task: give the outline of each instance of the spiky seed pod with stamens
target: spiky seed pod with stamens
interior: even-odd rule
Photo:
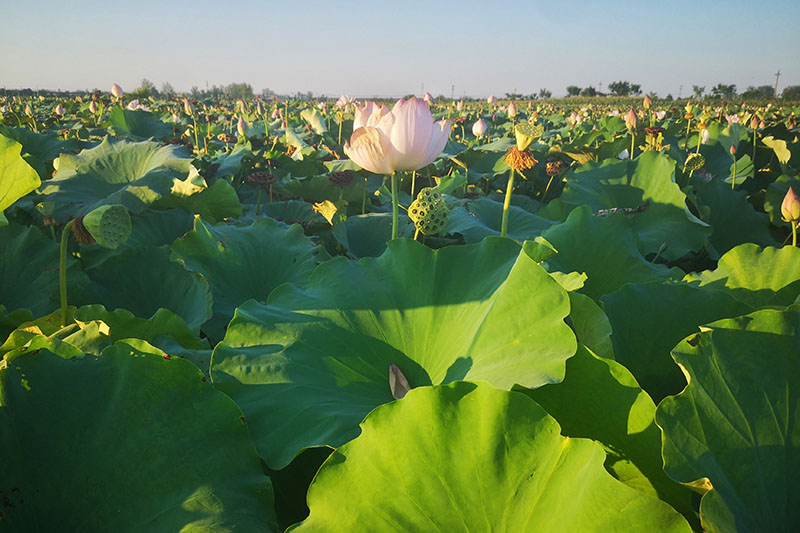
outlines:
[[[519,150],[515,144],[507,153],[504,158],[505,161],[508,166],[518,172],[520,172],[534,167],[537,162],[531,155],[528,150]]]

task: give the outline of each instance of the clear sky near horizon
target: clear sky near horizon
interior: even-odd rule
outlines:
[[[480,1],[330,2],[312,0],[284,1],[140,0],[136,2],[29,0],[0,0],[0,88],[109,89],[114,82],[131,92],[146,78],[159,87],[167,81],[177,90],[247,81],[257,93],[266,87],[282,95],[311,91],[316,94],[390,97],[427,91],[435,95],[501,96],[508,92],[533,93],[544,87],[560,97],[568,84],[604,90],[614,80],[628,80],[662,96],[691,95],[693,85],[735,84],[740,91],[751,85],[775,85],[775,71],[781,70],[779,89],[800,83],[800,0],[699,0],[598,2],[589,0],[511,1],[492,6]]]

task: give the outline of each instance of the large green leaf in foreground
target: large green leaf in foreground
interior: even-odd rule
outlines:
[[[447,386],[422,388],[410,392],[403,400],[377,408],[362,422],[362,435],[334,452],[322,466],[308,492],[310,516],[293,531],[419,531],[435,532],[486,531],[664,532],[691,531],[684,519],[668,505],[614,480],[602,467],[605,455],[601,446],[589,440],[561,437],[559,425],[536,403],[522,394],[497,390],[485,384],[459,382]]]
[[[246,414],[259,450],[271,468],[282,468],[304,447],[326,445],[338,446],[358,435],[358,424],[374,407],[392,400],[388,379],[390,363],[397,365],[413,387],[469,379],[482,380],[504,389],[518,383],[531,388],[563,379],[566,360],[575,353],[576,339],[564,321],[570,309],[567,293],[512,240],[490,237],[478,244],[432,250],[410,239],[393,240],[383,255],[354,262],[339,258],[323,264],[314,272],[306,290],[286,284],[273,292],[266,306],[250,301],[238,309],[223,342],[216,347],[212,362],[212,377],[217,387],[232,397]]]
[[[0,225],[4,225],[3,211],[15,202],[38,187],[41,182],[37,173],[21,156],[22,145],[15,141],[0,134]]]
[[[0,507],[0,530],[9,532],[86,531],[146,531],[150,532],[201,531],[276,531],[271,484],[264,476],[240,411],[227,397],[213,389],[193,364],[177,358],[167,359],[143,341],[127,341],[107,348],[102,355],[63,359],[45,351],[22,355],[0,365],[0,454],[5,458],[0,464],[0,499],[7,503]]]
[[[704,529],[713,532],[797,531],[800,526],[800,369],[800,307],[794,306],[785,311],[762,310],[741,317],[714,322],[701,332],[685,339],[673,351],[674,360],[685,369],[689,385],[680,395],[665,399],[658,407],[656,421],[663,431],[663,452],[666,473],[680,482],[691,482],[704,478],[709,479],[714,489],[704,495],[700,509]]]
[[[800,293],[800,248],[785,246],[781,248],[767,247],[762,248],[755,244],[747,243],[735,247],[721,257],[715,270],[687,274],[683,280],[705,289],[719,290],[729,293],[735,298],[756,307],[768,305],[790,305]]]
[[[53,179],[47,181],[42,190],[44,200],[57,203],[54,215],[59,220],[73,218],[103,204],[119,203],[132,212],[139,212],[170,195],[174,187],[189,174],[191,161],[183,149],[172,146],[162,146],[154,142],[144,142],[110,141],[107,137],[100,145],[76,155],[64,154],[58,158],[58,169]]]
[[[203,329],[214,339],[221,339],[224,334],[224,328],[233,316],[235,308],[249,299],[265,300],[273,289],[285,282],[305,283],[316,265],[313,255],[317,252],[312,242],[303,235],[302,226],[295,225],[287,229],[280,226],[272,219],[260,219],[246,227],[208,224],[198,217],[195,221],[194,229],[172,245],[173,257],[190,271],[199,272],[209,281],[213,297],[213,317]]]
[[[559,422],[564,436],[590,438],[602,443],[607,453],[606,467],[616,478],[628,485],[667,502],[688,517],[693,518],[694,514],[691,504],[691,491],[670,479],[663,471],[661,452],[661,434],[654,420],[656,406],[626,368],[612,360],[599,357],[580,345],[578,353],[567,361],[567,373],[563,382],[534,389],[519,389],[537,402]]]

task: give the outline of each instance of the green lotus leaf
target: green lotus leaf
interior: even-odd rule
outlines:
[[[788,163],[791,157],[791,151],[787,147],[787,141],[780,139],[776,139],[772,136],[768,136],[761,139],[764,144],[765,145],[773,150],[779,161],[784,164]]]
[[[688,274],[684,277],[684,281],[702,288],[727,292],[737,299],[754,307],[762,307],[768,305],[790,305],[800,293],[800,248],[788,246],[781,248],[763,247],[748,242],[733,248],[720,258],[717,269]]]
[[[670,259],[677,259],[690,252],[704,248],[711,228],[688,212],[686,205],[686,196],[675,182],[675,160],[656,151],[650,151],[642,154],[632,161],[607,160],[600,163],[588,163],[567,174],[565,187],[561,197],[563,203],[574,208],[583,205],[589,206],[592,211],[615,208],[635,208],[649,203],[647,210],[632,216],[631,226],[639,238],[638,248],[644,254],[657,252],[665,242],[670,243],[661,255]]]
[[[59,244],[44,236],[37,227],[22,227],[14,224],[0,228],[0,270],[3,274],[0,278],[0,302],[10,311],[27,308],[35,316],[46,315],[59,307],[59,283],[58,279],[59,257]],[[74,259],[67,257],[67,279],[70,284],[79,283],[85,280],[85,276]]]
[[[447,386],[427,387],[411,391],[403,400],[376,408],[363,422],[360,436],[335,451],[323,464],[310,487],[308,497],[310,516],[290,531],[354,531],[368,524],[370,531],[579,531],[583,532],[640,531],[692,531],[684,519],[667,504],[615,480],[602,467],[605,455],[601,446],[589,440],[561,437],[558,423],[531,399],[516,392],[496,390],[486,384],[459,382]]]
[[[612,339],[616,360],[626,366],[645,390],[658,402],[668,395],[680,392],[685,385],[685,378],[670,356],[670,350],[686,336],[697,332],[702,325],[719,319],[737,316],[754,311],[752,307],[721,291],[706,290],[680,283],[661,283],[630,284],[616,292],[602,297],[603,306],[613,328]]]
[[[308,123],[316,134],[321,135],[328,131],[325,119],[321,115],[317,109],[303,109],[300,114],[301,118]]]
[[[615,358],[611,339],[612,327],[603,309],[591,298],[577,292],[569,292],[571,309],[567,321],[571,326],[579,342],[602,357]]]
[[[43,201],[50,201],[56,204],[54,215],[59,220],[73,218],[104,204],[120,204],[133,213],[140,212],[160,199],[171,194],[174,183],[188,174],[191,161],[185,154],[183,149],[172,146],[162,146],[154,142],[144,142],[112,141],[106,137],[101,144],[77,155],[65,154],[58,158],[58,169],[53,179],[47,181],[41,190]]]
[[[143,342],[134,340],[108,347],[100,357],[88,356],[64,359],[44,350],[18,357],[0,369],[0,452],[13,460],[0,462],[0,498],[4,503],[0,516],[3,532],[47,531],[186,531],[277,530],[271,484],[262,471],[241,412],[229,398],[214,390],[192,363],[175,358],[166,359],[160,351]]]
[[[45,180],[51,177],[52,168],[51,164],[54,159],[58,158],[61,153],[77,151],[78,143],[76,137],[65,140],[54,133],[37,133],[26,127],[13,128],[0,125],[0,135],[16,141],[22,145],[22,156],[29,165],[35,169],[41,179]]]
[[[304,225],[313,223],[328,226],[327,221],[318,213],[314,211],[312,204],[298,200],[289,200],[287,201],[269,203],[261,206],[261,213],[278,221],[282,221],[289,225],[294,224],[300,224]]]
[[[217,180],[209,187],[205,187],[205,182],[200,176],[191,176],[186,180],[177,182],[171,191],[172,195],[164,197],[153,205],[159,209],[165,209],[182,207],[213,222],[220,221],[229,217],[237,217],[242,215],[243,209],[235,189],[225,180]],[[192,182],[188,187],[183,185],[187,182]],[[198,181],[200,185],[196,185]]]
[[[173,135],[173,128],[161,121],[159,117],[154,113],[142,110],[130,110],[119,107],[115,107],[109,112],[108,119],[111,125],[111,131],[118,137],[125,136],[137,141],[149,139],[162,139]]]
[[[197,217],[192,231],[176,241],[172,246],[173,257],[189,270],[203,275],[210,284],[213,297],[213,316],[204,329],[212,339],[223,338],[225,326],[233,316],[235,308],[249,299],[265,300],[275,287],[285,282],[305,283],[316,265],[314,256],[316,249],[312,242],[303,235],[302,229],[298,224],[286,229],[269,219],[261,219],[246,227],[223,225],[214,226]]]
[[[479,198],[452,209],[444,234],[461,234],[466,243],[476,243],[488,236],[499,236],[503,209],[503,204],[486,198]],[[520,241],[529,240],[542,235],[545,230],[552,226],[553,222],[531,213],[520,207],[512,205],[509,208],[508,237]]]
[[[371,257],[377,257],[386,251],[387,242],[391,240],[392,220],[391,213],[368,213],[364,215],[349,216],[345,221],[337,221],[333,228],[333,234],[339,244],[345,247],[351,256],[356,258]],[[401,219],[399,233],[401,235],[409,235],[412,226],[407,219]]]
[[[344,188],[336,186],[330,183],[328,174],[295,179],[284,183],[283,188],[290,193],[299,197],[308,202],[320,202],[325,200],[336,201],[341,197],[351,204],[361,206],[363,196],[365,187],[364,180],[355,174],[352,182]]]
[[[192,331],[198,332],[201,326],[211,317],[212,305],[211,290],[207,281],[196,273],[188,271],[170,259],[169,249],[165,247],[129,248],[85,268],[89,280],[79,284],[73,284],[70,293],[70,301],[78,305],[102,304],[109,309],[125,308],[139,318],[149,317],[162,308],[168,309],[186,321]]]
[[[267,306],[251,301],[239,307],[222,343],[216,346],[212,362],[212,377],[217,388],[232,397],[245,411],[261,454],[272,468],[283,468],[302,448],[325,445],[338,446],[358,435],[358,424],[372,408],[392,400],[388,379],[389,364],[397,365],[412,387],[469,379],[484,380],[499,388],[510,388],[515,382],[531,388],[563,379],[564,361],[574,354],[576,341],[564,319],[570,311],[567,294],[542,268],[509,239],[489,238],[476,245],[448,247],[434,251],[410,239],[394,239],[383,256],[353,262],[338,258],[318,266],[305,290],[286,284],[272,292]]]
[[[579,346],[576,355],[567,361],[566,376],[563,382],[534,389],[515,389],[529,396],[559,422],[564,436],[590,438],[601,443],[608,454],[605,464],[608,471],[625,484],[669,503],[692,521],[695,521],[691,500],[691,491],[670,479],[663,470],[661,451],[661,434],[654,420],[656,405],[625,367],[611,360],[598,357],[584,346]]]
[[[233,176],[238,175],[242,167],[243,158],[253,156],[252,147],[251,143],[239,143],[234,146],[232,152],[219,154],[215,159],[215,162],[218,166],[214,175],[218,178]]]
[[[679,343],[673,351],[674,360],[683,368],[689,384],[680,395],[667,398],[657,407],[656,421],[663,432],[663,454],[666,473],[678,482],[688,483],[707,478],[714,489],[705,494],[699,507],[704,531],[714,532],[745,531],[795,531],[800,521],[800,403],[797,392],[800,386],[800,308],[792,307],[785,311],[761,310],[741,317],[717,321]]]
[[[638,241],[633,228],[633,222],[625,215],[614,213],[604,217],[593,216],[588,207],[580,207],[572,210],[565,222],[554,226],[544,232],[543,237],[560,252],[546,261],[552,270],[585,272],[588,277],[581,292],[594,298],[613,292],[626,284],[656,280],[663,280],[679,277],[680,270],[646,261],[637,248]]]
[[[39,175],[21,156],[22,145],[15,141],[0,134],[0,213],[24,196],[36,189],[41,183]],[[7,225],[7,220],[0,225]]]
[[[747,199],[747,194],[743,191],[735,191],[727,184],[720,180],[714,180],[696,186],[697,194],[697,199],[701,204],[710,208],[710,214],[707,220],[713,229],[709,240],[717,253],[723,254],[738,245],[749,242],[764,246],[774,245],[778,244],[770,233],[768,217],[762,213],[756,212]]]

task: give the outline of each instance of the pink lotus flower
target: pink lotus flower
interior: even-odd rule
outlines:
[[[345,142],[344,151],[347,156],[361,167],[375,173],[388,174],[397,171],[406,171],[415,170],[428,165],[436,159],[444,148],[450,133],[451,120],[444,120],[434,123],[430,110],[424,102],[413,97],[407,101],[400,99],[389,112],[387,106],[378,106],[372,102],[365,102],[364,107],[357,107],[354,131],[349,141]]]
[[[472,132],[476,137],[480,137],[488,131],[488,126],[482,118],[473,124]]]
[[[663,111],[658,111],[654,114],[657,120],[662,120],[664,119],[666,115],[666,111],[661,110]]]
[[[280,114],[278,108],[275,108],[272,112],[270,116],[271,119],[274,120],[278,119],[280,116]]]
[[[461,100],[459,100],[456,105],[456,110],[460,112],[462,111],[464,106],[464,102],[463,99]]]
[[[113,96],[117,98],[119,98],[123,95],[123,91],[121,87],[117,84],[115,82],[112,86],[111,91]]]
[[[649,98],[649,94],[646,94],[643,101],[643,106],[645,109],[649,109],[651,106],[652,102],[650,96]]]
[[[517,115],[517,110],[516,106],[512,100],[508,105],[507,109],[507,113],[509,117],[513,118]]]
[[[432,95],[428,92],[426,92],[423,97],[423,101],[427,104],[429,105],[432,103],[433,99]]]
[[[92,113],[93,114],[97,112],[97,106],[95,101],[93,99],[90,103],[88,108],[91,114]]]
[[[246,135],[246,133],[248,129],[248,125],[246,121],[245,121],[243,117],[239,117],[237,124],[237,131],[241,137],[247,136]]]
[[[66,112],[66,111],[62,104],[59,103],[54,109],[55,114],[61,116],[63,116]]]
[[[495,96],[494,95],[490,95],[487,99],[487,103],[491,105],[493,105],[496,101],[497,100]]]
[[[355,101],[355,99],[346,94],[341,94],[335,104],[335,108],[345,109],[349,108]]]

